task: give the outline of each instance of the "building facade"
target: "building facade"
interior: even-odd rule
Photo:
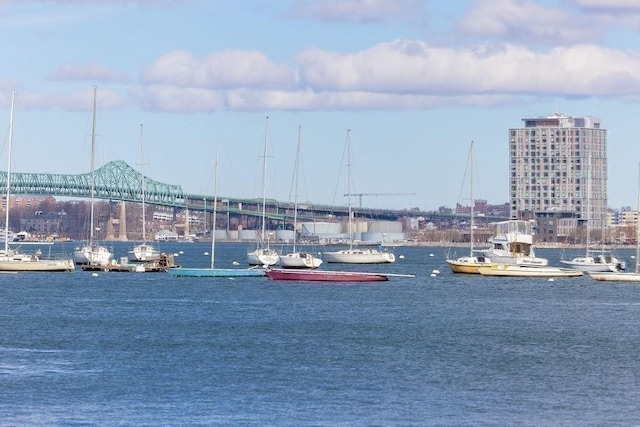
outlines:
[[[604,230],[607,217],[607,181],[606,130],[600,127],[600,119],[593,117],[573,117],[558,113],[547,117],[523,118],[524,127],[509,129],[510,153],[510,216],[514,219],[536,219],[536,212],[548,212],[552,211],[571,213],[579,220],[588,224],[589,230]]]

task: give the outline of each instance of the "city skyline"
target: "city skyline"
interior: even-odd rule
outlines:
[[[269,145],[268,198],[290,200],[298,125],[302,126],[302,178],[298,200],[321,204],[346,205],[343,156],[347,129],[352,131],[354,193],[377,193],[364,199],[362,205],[374,208],[435,210],[443,205],[469,204],[464,178],[468,143],[473,140],[476,146],[474,197],[496,205],[509,201],[509,128],[520,127],[522,118],[548,116],[558,111],[571,116],[597,116],[607,133],[609,207],[635,206],[640,145],[635,143],[634,108],[640,90],[639,5],[627,0],[483,0],[443,2],[420,0],[340,0],[232,1],[109,0],[98,3],[80,0],[0,1],[0,25],[5,63],[0,75],[0,122],[8,125],[11,91],[16,90],[14,172],[81,174],[89,172],[92,89],[98,86],[98,167],[119,159],[140,171],[139,124],[145,128],[145,175],[156,181],[179,185],[190,194],[212,194],[216,143],[220,142],[220,194],[253,199],[261,194],[261,168],[266,119],[269,115]],[[6,170],[6,136],[0,156],[0,170]]]

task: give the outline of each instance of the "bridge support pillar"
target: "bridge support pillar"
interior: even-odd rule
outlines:
[[[126,214],[126,204],[123,200],[120,204],[120,208],[119,231],[119,240],[122,241],[128,241],[127,231]]]

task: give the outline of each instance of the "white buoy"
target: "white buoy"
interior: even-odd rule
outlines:
[[[631,259],[635,259],[635,255],[631,255],[630,257]]]
[[[440,272],[439,270],[435,269],[431,272],[434,274],[439,274]]]
[[[429,256],[432,257],[435,255],[432,253],[430,253]]]
[[[184,254],[184,251],[179,251],[180,254]]]
[[[399,255],[399,259],[404,259],[405,258],[404,255]]]
[[[437,277],[437,275],[433,273],[429,276],[433,277]]]
[[[98,273],[94,272],[93,274],[92,272],[92,277],[98,277]]]
[[[180,255],[178,253],[174,253],[175,258],[176,257]]]
[[[239,262],[235,261],[234,260],[232,264],[237,266],[238,264],[239,266]]]
[[[554,282],[555,279],[553,278],[549,278],[548,281],[550,282]]]
[[[205,256],[209,256],[210,255],[209,252],[205,251],[204,254]]]

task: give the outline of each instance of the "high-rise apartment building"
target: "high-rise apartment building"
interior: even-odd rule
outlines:
[[[607,207],[607,183],[606,130],[600,128],[600,119],[593,117],[573,117],[556,113],[548,117],[523,118],[524,127],[509,129],[510,153],[510,207],[511,217],[515,219],[533,219],[536,212],[572,212],[575,216],[588,224],[589,229],[604,230]]]

